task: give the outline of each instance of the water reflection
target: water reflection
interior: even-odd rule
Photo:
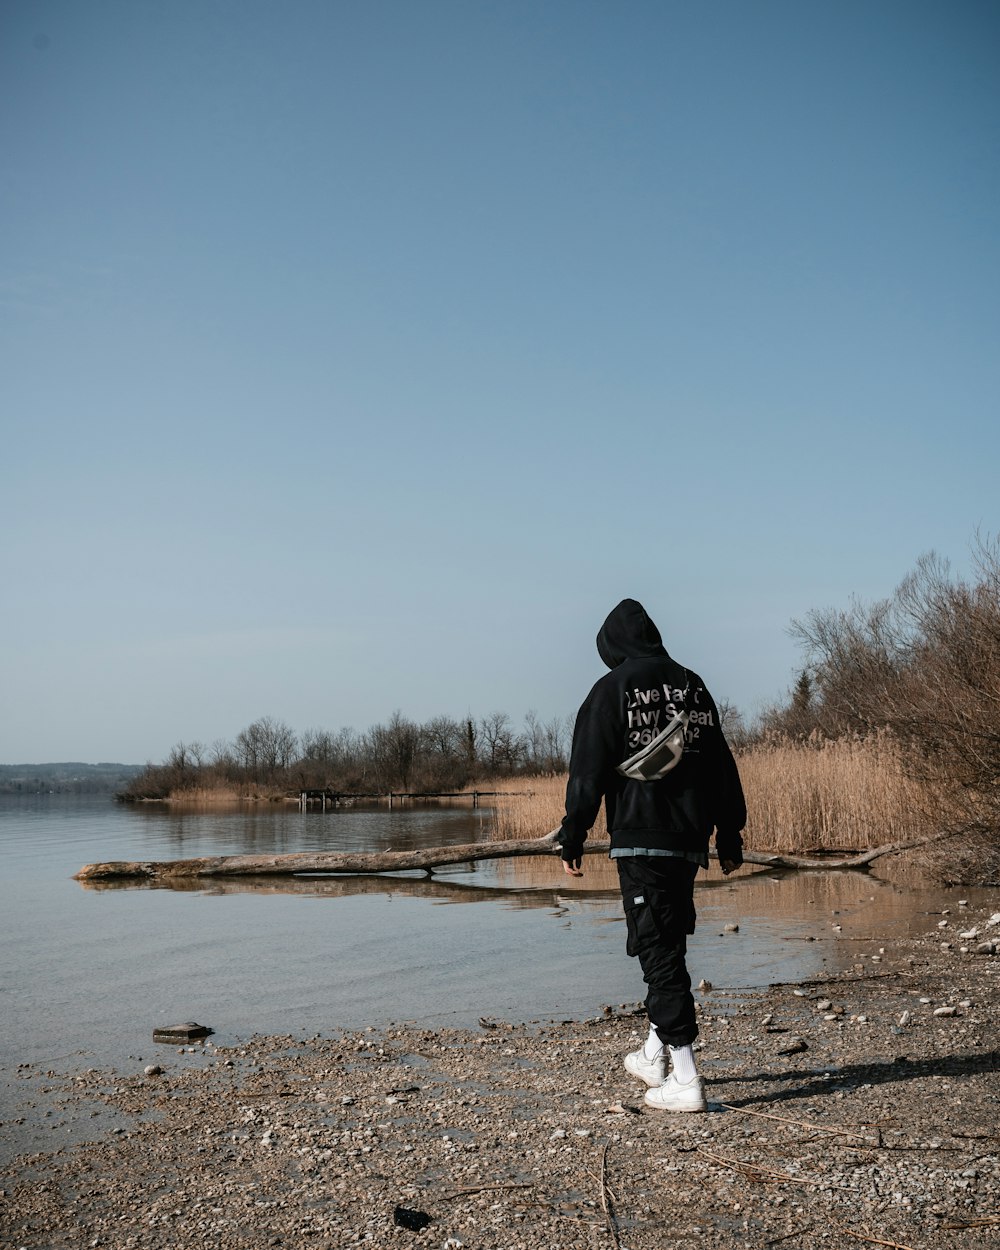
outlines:
[[[161,858],[185,858],[210,854],[276,854],[329,851],[355,852],[402,851],[483,841],[489,838],[490,816],[488,809],[442,806],[397,809],[357,808],[300,812],[295,804],[247,803],[226,805],[141,803],[127,808],[140,836],[172,851]]]
[[[975,902],[977,891],[950,891],[934,884],[918,866],[888,859],[869,870],[776,871],[748,866],[731,878],[724,877],[716,864],[697,878],[696,903],[702,927],[718,923],[741,924],[750,934],[764,927],[779,940],[858,940],[859,934],[874,939],[927,926],[930,917],[955,906],[959,893]],[[341,900],[357,896],[405,897],[440,904],[500,902],[505,907],[522,910],[545,909],[617,911],[619,894],[616,866],[603,855],[587,855],[583,879],[566,878],[556,855],[450,865],[441,869],[369,875],[319,874],[113,880],[79,882],[84,889],[96,892],[156,890],[211,898],[230,895],[293,896]],[[432,820],[421,822],[421,827],[370,830],[376,841],[360,845],[361,834],[356,828],[336,830],[338,837],[324,841],[326,849],[420,849],[432,844],[461,844],[469,838],[468,822],[461,820],[449,827]],[[275,847],[273,821],[260,827],[269,854]],[[290,843],[296,852],[304,849],[301,829]],[[198,829],[198,846],[205,846],[206,832]]]

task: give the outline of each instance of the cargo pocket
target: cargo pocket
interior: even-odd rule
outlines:
[[[623,900],[627,929],[626,955],[630,957],[637,957],[643,948],[647,948],[659,938],[652,909],[646,899],[645,895],[640,894]]]

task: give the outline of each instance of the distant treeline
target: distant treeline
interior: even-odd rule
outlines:
[[[341,792],[434,791],[461,789],[479,780],[564,772],[567,766],[572,723],[563,717],[543,722],[531,711],[518,730],[505,712],[460,720],[441,715],[421,725],[397,711],[389,720],[363,731],[311,729],[299,735],[282,721],[266,716],[243,729],[232,742],[221,740],[209,747],[199,742],[177,743],[162,764],[148,764],[128,785],[122,796],[127,799],[163,798],[185,792],[231,790],[241,794],[287,792],[323,787]]]
[[[101,763],[62,762],[24,765],[0,765],[0,794],[78,793],[117,793],[144,769],[141,765],[127,765],[119,763]]]

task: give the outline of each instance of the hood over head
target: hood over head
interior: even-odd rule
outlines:
[[[597,637],[597,647],[601,658],[611,670],[628,659],[667,656],[659,631],[640,603],[633,599],[625,599],[618,604],[607,617]]]

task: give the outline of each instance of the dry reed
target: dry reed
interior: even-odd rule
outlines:
[[[298,801],[298,796],[289,794],[280,788],[246,783],[232,786],[193,786],[188,788],[171,790],[168,796],[155,800],[180,805],[205,806],[221,806],[253,802],[289,803]]]
[[[740,754],[739,766],[748,805],[747,845],[757,850],[800,851],[812,848],[863,848],[920,836],[930,831],[925,788],[906,773],[902,751],[890,733],[877,733],[864,738],[792,740],[781,736],[767,739]]]
[[[864,848],[899,839],[915,838],[931,831],[930,806],[925,788],[906,774],[901,749],[889,734],[875,734],[864,740],[854,739],[794,741],[784,737],[769,738],[740,753],[739,766],[750,814],[744,836],[747,847],[758,851],[799,852],[809,849]],[[563,815],[566,776],[531,779],[529,795],[495,799],[493,836],[501,840],[537,837],[557,827]],[[602,810],[592,836],[607,837]]]
[[[567,776],[563,774],[526,779],[523,788],[529,793],[499,796],[493,800],[493,822],[491,836],[497,840],[514,840],[540,837],[558,827],[564,814]],[[591,836],[599,840],[607,837],[603,806]]]

